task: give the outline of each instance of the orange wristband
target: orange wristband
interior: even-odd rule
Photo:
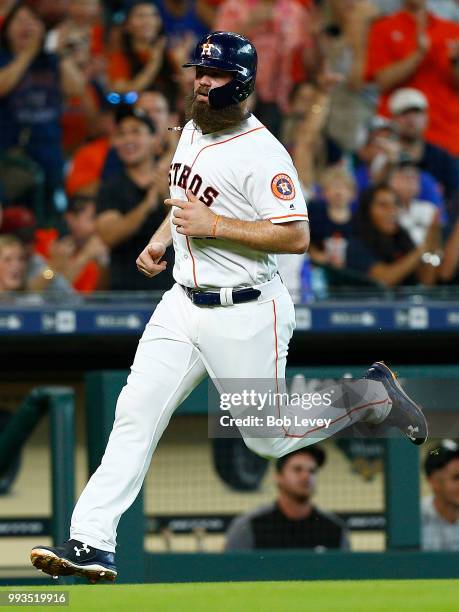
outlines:
[[[216,215],[213,223],[212,232],[212,237],[215,238],[216,238],[216,231],[218,223],[221,217],[220,215]]]

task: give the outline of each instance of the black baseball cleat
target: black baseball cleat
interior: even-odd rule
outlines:
[[[366,373],[365,378],[371,380],[382,382],[392,402],[392,407],[387,419],[383,422],[384,426],[392,426],[398,428],[414,445],[421,445],[427,440],[428,434],[428,427],[426,419],[421,408],[406,393],[399,382],[395,373],[383,362],[374,362]]]
[[[38,546],[33,548],[31,552],[31,562],[38,569],[54,577],[75,575],[86,578],[92,583],[103,581],[115,581],[117,574],[114,553],[101,550],[79,541],[70,539],[61,547]]]

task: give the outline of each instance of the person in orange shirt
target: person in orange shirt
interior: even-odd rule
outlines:
[[[448,150],[454,155],[459,155],[459,24],[441,19],[427,11],[427,0],[405,0],[403,10],[394,14],[382,18],[375,22],[370,31],[367,62],[367,79],[375,82],[381,91],[379,113],[389,117],[388,100],[393,90],[400,87],[408,87],[417,89],[424,93],[428,100],[430,112],[426,136],[427,140]]]
[[[117,107],[106,102],[101,109],[98,118],[100,133],[99,137],[85,144],[78,149],[70,163],[68,172],[66,177],[65,184],[67,195],[71,197],[78,193],[83,193],[87,195],[96,195],[101,178],[108,153],[112,145],[111,140],[115,132],[115,126],[114,115]]]
[[[86,194],[96,193],[98,188],[107,155],[111,146],[109,138],[102,136],[94,140],[79,148],[71,162],[69,172],[66,178],[66,192],[71,197],[81,190]]]
[[[131,6],[127,14],[121,37],[121,48],[110,54],[108,69],[109,84],[113,90],[119,93],[124,93],[132,91],[141,92],[154,86],[164,94],[172,108],[175,108],[176,99],[178,94],[178,67],[171,52],[166,48],[166,39],[163,33],[162,21],[158,11],[154,4],[145,0],[134,2]]]

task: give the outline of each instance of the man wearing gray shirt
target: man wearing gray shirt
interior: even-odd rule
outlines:
[[[316,488],[318,469],[325,463],[325,452],[315,444],[298,450],[282,457],[276,461],[276,483],[279,491],[277,499],[272,503],[257,509],[253,512],[237,517],[230,526],[227,535],[225,550],[291,548],[309,548],[317,550],[349,548],[348,537],[345,527],[338,517],[320,510],[310,502]]]
[[[459,551],[459,444],[452,440],[443,440],[440,445],[432,449],[427,456],[424,465],[426,476],[433,493],[431,497],[423,499],[421,509],[422,535],[422,549],[432,551]]]

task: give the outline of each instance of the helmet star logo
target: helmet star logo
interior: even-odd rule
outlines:
[[[202,46],[201,56],[207,56],[211,57],[212,53],[212,49],[216,46],[212,43],[204,43]]]

